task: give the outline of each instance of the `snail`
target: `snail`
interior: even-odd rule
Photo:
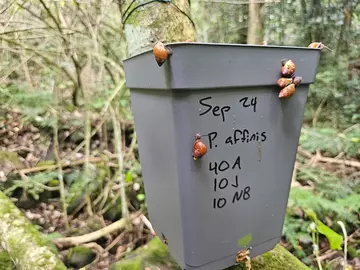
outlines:
[[[155,59],[159,67],[161,67],[164,63],[172,54],[172,50],[168,47],[165,46],[162,42],[158,41],[155,45],[153,49],[153,53],[155,57]]]
[[[321,49],[325,46],[320,42],[314,42],[310,44],[309,43],[308,48],[317,48]]]
[[[293,79],[291,78],[280,78],[277,82],[278,87],[282,89],[283,88],[289,85],[293,82]]]
[[[207,152],[207,146],[203,143],[201,139],[201,135],[199,134],[197,134],[196,137],[195,144],[194,142],[192,157],[193,155],[194,160],[196,160],[200,158],[206,154]]]
[[[283,65],[281,69],[281,74],[285,77],[291,77],[294,73],[296,68],[295,63],[291,60],[282,60],[282,65]]]
[[[321,49],[325,48],[329,50],[332,51],[331,49],[326,46],[322,43],[320,42],[314,42],[310,44],[309,43],[308,48],[313,48],[323,50]]]
[[[296,87],[300,85],[302,81],[302,77],[294,77],[293,76],[292,81]]]
[[[295,84],[293,83],[289,85],[282,89],[279,94],[279,98],[288,98],[294,95],[295,93]]]
[[[292,78],[280,78],[277,82],[278,87],[281,89],[282,89],[293,83],[294,84],[296,85],[294,86],[299,86],[302,80],[302,77],[294,77]]]

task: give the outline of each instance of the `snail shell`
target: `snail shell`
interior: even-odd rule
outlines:
[[[291,84],[292,82],[293,84],[293,79],[291,78],[280,78],[277,82],[278,87],[281,89]]]
[[[207,147],[202,141],[199,134],[198,136],[197,134],[196,139],[193,148],[193,153],[192,153],[194,160],[196,160],[200,158],[206,154],[207,152]]]
[[[153,49],[153,53],[155,57],[156,63],[157,61],[158,66],[162,66],[167,59],[169,58],[172,53],[172,50],[164,45],[163,43],[159,41],[159,42],[156,43]]]
[[[294,83],[296,87],[300,85],[302,81],[302,77],[297,77],[293,78],[293,83]]]
[[[281,74],[285,77],[291,77],[295,72],[296,68],[295,63],[291,60],[287,60],[284,64],[281,69]]]
[[[309,43],[308,48],[312,48],[323,49],[324,47],[324,45],[320,42],[314,42],[310,44]]]
[[[296,90],[295,89],[295,84],[291,84],[287,86],[281,90],[279,94],[279,98],[288,98],[294,95]]]

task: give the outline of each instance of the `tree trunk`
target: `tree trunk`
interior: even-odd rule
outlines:
[[[196,35],[194,26],[190,17],[190,8],[188,0],[174,0],[170,2],[164,2],[156,1],[143,5],[145,3],[150,2],[147,0],[135,0],[134,2],[130,0],[125,0],[121,7],[125,32],[128,48],[128,55],[131,56],[138,54],[152,48],[152,47],[156,41],[160,40],[165,43],[176,42],[188,40],[196,41]]]
[[[344,17],[342,26],[341,26],[337,45],[335,54],[335,58],[338,58],[341,53],[347,54],[348,50],[348,42],[349,37],[347,33],[348,33],[351,26],[352,10],[353,5],[352,5],[351,1],[346,1],[344,5]]]
[[[260,44],[263,42],[264,28],[264,4],[262,3],[254,3],[254,0],[249,0],[249,9],[248,28],[247,43],[250,44]]]
[[[17,208],[5,194],[0,191],[0,239],[2,247],[5,249],[12,260],[17,269],[26,270],[62,270],[66,268],[59,258],[53,252],[51,244],[42,235],[24,216],[21,211]]]

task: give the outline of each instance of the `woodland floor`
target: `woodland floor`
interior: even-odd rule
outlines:
[[[66,229],[64,214],[59,198],[59,193],[56,182],[52,186],[51,181],[41,182],[42,175],[57,171],[57,167],[54,163],[53,143],[51,130],[37,126],[24,120],[22,113],[18,110],[12,109],[3,109],[0,118],[0,188],[11,196],[16,204],[24,213],[26,217],[50,238],[57,238],[72,235],[84,235],[109,225],[120,218],[118,212],[110,213],[104,213],[104,206],[99,208],[99,200],[97,196],[91,196],[92,205],[88,205],[83,197],[77,205],[69,213],[69,223],[70,231]],[[298,159],[292,183],[292,188],[315,193],[323,187],[330,188],[316,178],[328,174],[339,179],[344,179],[354,182],[349,187],[360,184],[360,172],[359,149],[356,154],[348,157],[346,152],[338,151],[335,156],[325,149],[305,149],[302,143],[298,150]],[[131,251],[147,243],[153,236],[148,220],[142,215],[133,220],[133,230],[122,230],[111,233],[94,241],[81,244],[91,249],[92,253],[91,259],[86,269],[108,269],[111,264],[123,258]],[[82,122],[83,115],[75,111],[63,114],[59,131],[60,145],[60,159],[66,159],[67,163],[63,166],[65,181],[72,182],[65,177],[70,175],[85,163],[83,150],[77,150],[77,146],[82,142],[84,138],[80,128],[69,124],[77,121]],[[117,166],[111,140],[111,130],[106,132],[102,128],[92,137],[90,163],[116,170]],[[311,247],[311,238],[306,236],[306,230],[301,225],[291,230],[297,240],[297,246],[284,235],[282,244],[306,263],[315,266],[315,260]],[[356,205],[354,210],[348,209],[354,219],[354,223],[348,222],[349,245],[352,251],[348,256],[348,262],[355,269],[360,269],[360,255],[358,251],[360,246],[359,210]],[[331,269],[340,269],[344,252],[331,250],[325,237],[320,237],[320,257],[324,265],[333,265]],[[125,168],[132,165],[138,157],[137,151],[133,144],[130,136],[133,132],[131,122],[123,124],[123,132],[124,138],[123,149],[131,151],[125,162]],[[307,225],[303,205],[296,205],[299,200],[295,199],[288,202],[294,204],[289,207],[289,216],[288,223],[296,223]],[[144,208],[143,199],[139,198],[139,187],[130,181],[129,208],[134,214]],[[58,245],[60,255],[71,269],[79,269],[74,262],[67,262],[69,247]],[[323,222],[332,227],[336,221],[332,209],[327,209]],[[100,120],[94,116],[91,128],[95,129]],[[112,187],[112,192],[117,193],[119,183],[115,182]],[[304,129],[305,135],[311,136],[311,129]],[[34,183],[36,174],[40,184]],[[103,188],[98,188],[99,192],[103,192]],[[31,193],[39,195],[34,198]],[[315,175],[309,176],[309,171]],[[141,172],[137,175],[141,179]]]

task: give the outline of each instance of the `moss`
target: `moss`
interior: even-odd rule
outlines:
[[[110,270],[118,270],[131,269],[136,270],[144,269],[144,266],[164,266],[165,269],[181,269],[169,253],[167,248],[158,237],[157,237],[149,242],[149,244],[133,252],[123,260],[113,264]],[[306,266],[279,244],[274,247],[274,249],[251,260],[252,270],[287,270],[291,269],[296,270],[308,270],[310,269]],[[246,270],[244,262],[239,264],[226,269],[228,270]]]
[[[163,244],[159,237],[155,237],[146,245],[140,248],[133,252],[124,259],[112,265],[111,270],[122,270],[127,269],[136,270],[145,268],[143,267],[157,266],[161,268],[170,269],[174,270],[181,269],[176,262],[171,256],[168,251],[167,246]]]
[[[135,11],[128,17],[124,26],[126,38],[128,45],[128,54],[131,56],[145,51],[152,48],[152,43],[157,40],[161,40],[167,43],[172,42],[188,40],[189,39],[196,40],[196,32],[188,17],[180,12],[170,3],[165,4],[163,3],[152,3],[140,8]],[[187,1],[182,0],[173,2],[183,11],[189,13],[190,9]],[[131,1],[127,0],[124,6],[128,6]],[[132,6],[136,6],[140,1],[136,1]]]
[[[138,259],[128,259],[122,260],[116,263],[111,265],[110,270],[142,270],[143,268],[143,266],[141,258],[136,258]]]
[[[10,270],[14,269],[13,263],[12,262],[8,254],[6,253],[8,252],[3,251],[1,252],[0,253],[0,270]]]
[[[90,264],[94,260],[96,256],[92,251],[90,248],[85,247],[81,246],[77,246],[70,249],[69,250],[66,259],[67,264],[72,267],[79,268],[83,267],[86,265]]]
[[[159,237],[155,237],[155,238],[151,240],[149,244],[145,247],[144,247],[142,252],[144,252],[146,257],[147,262],[149,262],[153,264],[160,264],[165,265],[172,269],[181,269],[177,264],[176,262],[171,256],[166,245],[163,244]]]
[[[22,164],[18,155],[14,152],[5,151],[1,150],[0,153],[0,164],[2,164],[6,162],[11,163],[15,168],[19,168],[22,167]]]
[[[17,268],[25,270],[29,269],[33,270],[40,269],[45,270],[62,269],[66,269],[66,268],[54,253],[54,246],[46,239],[42,235],[24,216],[20,210],[16,208],[16,207],[4,193],[0,192],[0,237],[2,245],[8,253]]]
[[[291,269],[296,270],[308,270],[310,269],[301,262],[289,252],[285,248],[278,244],[274,249],[251,260],[251,264],[252,266],[252,270],[287,270]],[[228,268],[227,270],[246,270],[244,263],[239,263],[241,264]]]

